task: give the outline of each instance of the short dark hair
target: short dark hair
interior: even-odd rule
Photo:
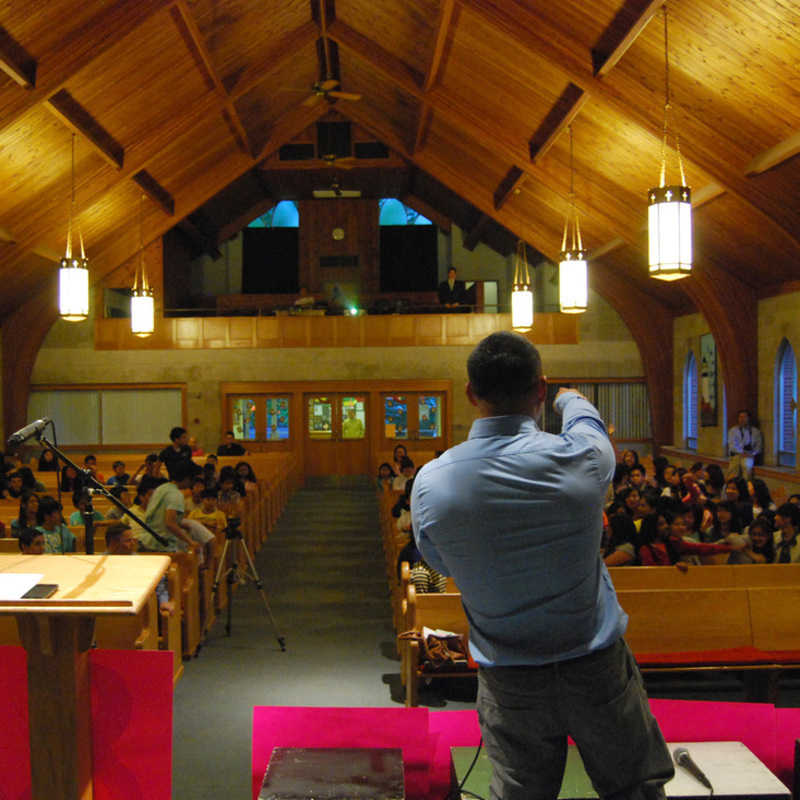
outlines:
[[[541,360],[537,349],[525,338],[518,334],[506,331],[500,331],[492,334],[482,340],[471,353],[467,362],[467,369],[471,387],[475,396],[489,403],[500,411],[515,406],[534,389],[541,376]]]
[[[147,455],[145,459],[145,463],[152,464],[157,462],[161,459],[157,453],[152,453]]]
[[[143,497],[148,491],[153,490],[163,483],[163,479],[159,477],[146,476],[142,478],[139,484],[137,495]]]
[[[629,468],[629,473],[632,473],[634,471],[638,471],[644,476],[646,476],[646,468],[642,464],[638,463],[633,465],[633,466]]]
[[[211,498],[218,499],[219,494],[217,489],[213,488],[206,488],[202,493],[201,497],[204,499]]]
[[[234,437],[234,433],[232,430],[228,430],[224,432],[226,436],[231,435],[229,436]]]
[[[185,462],[181,461],[173,465],[170,474],[170,480],[178,483],[194,476],[200,469],[192,462]]]
[[[96,462],[97,461],[96,456],[92,454],[89,454],[85,456],[84,460],[84,464],[88,464],[91,461]]]
[[[56,499],[51,496],[45,496],[40,499],[40,501],[37,513],[37,520],[38,524],[42,524],[45,518],[54,512],[62,510],[62,506]]]
[[[29,527],[25,527],[20,530],[18,538],[18,542],[20,550],[24,547],[30,547],[37,536],[43,535],[42,532],[35,528]]]
[[[23,474],[18,470],[16,470],[8,475],[8,479],[10,480],[16,478],[20,478],[18,479],[23,480]]]
[[[169,436],[170,440],[174,442],[184,434],[187,433],[186,429],[180,426],[176,426],[171,429]]]
[[[120,460],[117,460],[112,463],[112,469],[116,469],[119,465],[123,467],[125,466],[124,462]]]
[[[787,502],[778,507],[776,514],[788,518],[794,527],[800,527],[800,507],[796,504]]]
[[[110,525],[106,528],[105,537],[106,546],[109,547],[111,543],[120,538],[125,531],[130,529],[130,527],[127,523],[121,522],[117,522]]]
[[[403,456],[400,462],[400,466],[401,470],[408,468],[414,468],[414,464],[412,460],[407,456]]]

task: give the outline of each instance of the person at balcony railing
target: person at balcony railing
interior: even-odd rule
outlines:
[[[730,429],[728,435],[728,445],[730,458],[728,476],[751,478],[754,464],[756,459],[763,450],[763,439],[760,430],[751,424],[751,417],[748,410],[744,409],[738,412],[737,425]]]
[[[453,267],[449,267],[447,274],[447,280],[441,282],[438,286],[437,292],[440,305],[448,309],[457,310],[466,304],[466,290],[464,282],[457,279],[457,270]]]

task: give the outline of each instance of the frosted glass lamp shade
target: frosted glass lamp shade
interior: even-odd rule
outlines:
[[[88,318],[89,310],[89,281],[88,260],[84,258],[65,258],[61,259],[59,271],[59,313],[61,318],[67,321],[82,321]]]
[[[533,325],[534,310],[533,307],[533,293],[528,285],[522,284],[515,284],[512,290],[511,298],[512,328],[516,331],[524,332],[530,330]]]
[[[588,278],[587,263],[584,250],[562,251],[559,269],[559,290],[560,312],[565,313],[582,313],[586,311],[588,304]]]
[[[690,189],[685,186],[674,185],[651,189],[648,195],[649,271],[651,276],[663,280],[677,280],[690,274],[692,267],[692,229]]]
[[[131,331],[135,335],[143,338],[151,335],[154,331],[154,300],[152,291],[148,290],[135,290],[131,298]]]

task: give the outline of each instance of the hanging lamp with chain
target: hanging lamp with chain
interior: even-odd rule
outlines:
[[[588,275],[586,253],[582,243],[579,218],[575,202],[574,176],[573,139],[572,125],[569,125],[570,159],[570,206],[565,220],[559,262],[559,304],[562,313],[583,313],[588,309]]]
[[[511,298],[512,328],[519,332],[527,332],[532,328],[534,315],[533,296],[526,251],[526,244],[520,239],[517,244],[517,251],[515,261],[515,268]]]

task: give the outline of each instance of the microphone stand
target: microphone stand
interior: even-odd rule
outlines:
[[[90,470],[81,468],[70,459],[58,448],[43,435],[40,433],[36,436],[38,441],[50,450],[67,465],[73,467],[82,478],[83,483],[102,495],[152,535],[161,545],[168,546],[168,541],[160,535],[150,526],[132,512],[101,483],[93,476]],[[83,516],[86,533],[85,545],[87,554],[94,554],[93,523],[93,507],[90,499],[87,509]]]

